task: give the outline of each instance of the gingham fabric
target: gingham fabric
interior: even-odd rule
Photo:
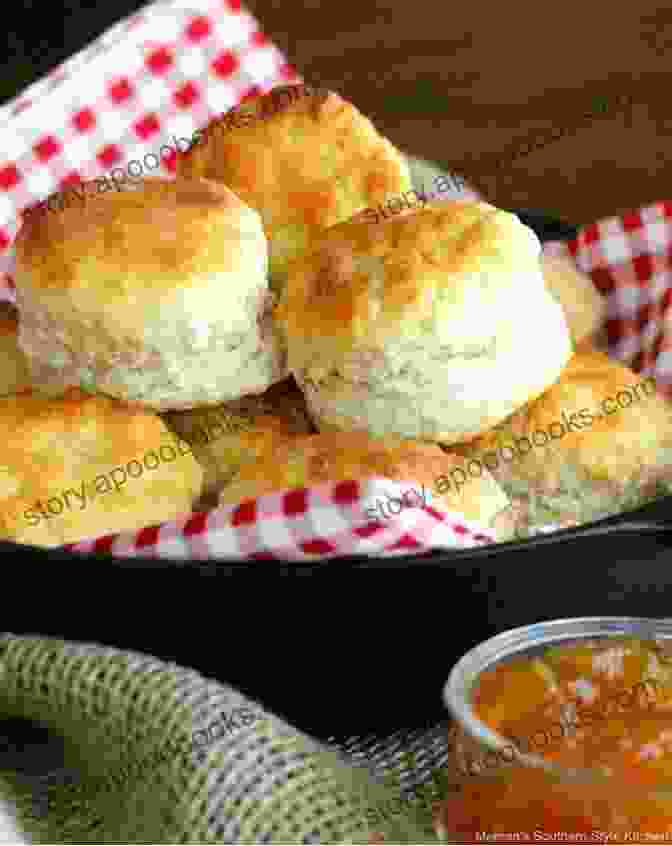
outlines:
[[[234,0],[161,1],[148,6],[118,25],[0,111],[4,160],[0,165],[0,270],[3,296],[13,300],[14,240],[22,211],[84,178],[107,175],[116,168],[117,178],[134,160],[133,175],[173,173],[176,150],[211,118],[251,95],[300,78],[276,48],[268,42],[255,19]],[[341,491],[362,491],[362,485],[352,481],[317,490],[282,494],[144,529],[138,532],[71,545],[69,549],[160,557],[253,559],[264,556],[293,560],[351,554],[390,555],[486,543],[494,540],[485,527],[467,525],[459,516],[424,508],[409,509],[382,526],[362,522],[363,501],[341,500]],[[665,321],[670,299],[670,203],[659,203],[622,218],[609,218],[584,228],[574,242],[545,244],[545,252],[570,255],[608,299],[610,353],[639,371],[654,374],[667,394],[672,390],[672,363],[667,349],[672,345]],[[432,182],[441,172],[427,162],[410,159],[415,188],[432,194]],[[479,196],[468,186],[460,192],[464,196]]]
[[[548,242],[544,246],[545,253],[570,256],[579,269],[587,273],[607,301],[607,329],[610,355],[643,375],[654,375],[661,391],[670,399],[672,391],[672,333],[670,329],[670,307],[672,303],[672,201],[660,201],[623,216],[606,218],[582,228],[576,239],[565,243]]]
[[[228,686],[205,679],[195,672],[137,653],[45,637],[0,635],[0,717],[28,718],[51,730],[43,749],[21,750],[9,761],[5,750],[0,750],[0,799],[8,803],[21,830],[32,843],[208,843],[368,843],[374,834],[383,834],[386,843],[431,843],[431,808],[407,806],[382,822],[366,811],[385,809],[400,798],[400,779],[381,782],[378,777],[400,771],[400,761],[379,760],[369,769],[363,760],[358,767],[337,746],[320,744]],[[430,774],[421,771],[418,779],[428,781]],[[445,760],[443,744],[437,754]]]
[[[72,58],[0,111],[3,162],[0,166],[0,247],[3,251],[1,271],[10,287],[13,262],[10,246],[17,230],[20,211],[44,199],[50,193],[91,177],[103,175],[151,152],[158,153],[161,145],[177,147],[181,138],[188,139],[213,116],[233,107],[248,95],[267,90],[281,82],[299,81],[294,70],[260,30],[256,20],[234,0],[179,2],[156,2],[112,29],[82,52]],[[148,164],[145,173],[169,175],[174,171],[176,156],[163,152],[161,165]]]
[[[206,512],[200,512],[183,519],[133,532],[114,535],[69,545],[64,548],[84,552],[108,553],[117,556],[160,556],[184,559],[228,558],[253,560],[262,557],[299,561],[350,554],[371,555],[375,554],[394,555],[417,553],[433,548],[469,547],[495,542],[492,533],[455,514],[406,499],[408,503],[397,516],[372,520],[366,511],[379,497],[384,503],[387,497],[402,498],[416,482],[401,483],[380,479],[340,482],[276,493]]]

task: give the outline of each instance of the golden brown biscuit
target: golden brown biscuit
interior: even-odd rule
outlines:
[[[306,396],[310,412],[320,429],[363,430],[378,438],[388,434],[449,444],[470,439],[485,431],[550,386],[558,378],[571,355],[571,342],[563,311],[546,289],[539,261],[540,244],[535,234],[511,214],[483,202],[454,201],[403,212],[382,222],[367,223],[362,215],[330,228],[312,251],[290,263],[286,288],[275,312],[276,322],[286,339],[289,367]]]
[[[261,395],[246,397],[214,408],[168,413],[163,417],[170,428],[192,445],[194,455],[204,469],[204,499],[198,504],[202,507],[215,504],[210,495],[219,491],[234,475],[243,464],[256,461],[265,450],[273,450],[281,443],[315,431],[307,413],[304,397],[292,378],[273,386]]]
[[[403,481],[414,481],[427,487],[438,505],[461,514],[466,518],[496,529],[505,522],[500,519],[509,510],[509,500],[487,470],[478,478],[461,485],[450,473],[460,461],[459,457],[444,452],[435,445],[396,438],[373,439],[360,432],[336,432],[304,436],[273,446],[258,457],[257,461],[243,465],[231,482],[220,494],[220,504],[227,504],[294,487],[307,487],[331,481],[360,480],[375,477]],[[498,532],[498,537],[503,540],[507,533]]]
[[[355,107],[336,93],[299,85],[277,87],[266,94],[250,100],[213,121],[200,133],[203,137],[188,151],[177,158],[177,176],[201,176],[223,182],[245,202],[260,213],[270,245],[271,286],[278,292],[282,287],[286,264],[291,258],[309,248],[324,228],[349,217],[359,209],[376,205],[389,197],[411,188],[410,175],[404,157]]]
[[[570,258],[542,254],[541,261],[547,288],[563,308],[575,348],[584,341],[600,338],[600,331],[606,318],[606,301],[597,289],[588,275],[580,272]]]
[[[188,445],[173,436],[158,416],[146,410],[131,410],[110,398],[88,395],[78,389],[71,389],[61,398],[47,398],[29,391],[0,399],[0,441],[3,451],[0,467],[0,537],[26,544],[51,547],[115,532],[137,529],[188,514],[200,492],[203,474]]]
[[[659,484],[672,478],[672,405],[656,392],[654,377],[642,377],[598,350],[575,353],[559,380],[539,398],[520,409],[486,435],[459,447],[456,451],[486,466],[521,507],[521,527],[557,523],[570,525],[636,506],[657,492]]]
[[[19,345],[42,372],[48,369],[51,384],[76,384],[87,390],[158,410],[206,406],[262,391],[286,376],[283,353],[270,320],[271,299],[266,274],[267,245],[259,216],[223,185],[202,180],[170,180],[148,179],[123,190],[85,195],[83,201],[30,217],[17,237],[17,304],[20,312]]]
[[[26,357],[18,345],[18,313],[16,307],[10,303],[3,301],[0,305],[0,395],[8,395],[22,391],[30,387],[31,382],[30,371]]]

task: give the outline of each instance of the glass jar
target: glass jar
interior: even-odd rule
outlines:
[[[463,656],[454,667],[444,688],[444,701],[455,722],[450,733],[450,767],[460,787],[444,804],[437,825],[445,842],[534,842],[593,843],[672,842],[672,620],[622,617],[592,617],[541,622],[505,632],[482,643]],[[573,722],[559,718],[528,736],[502,736],[477,717],[473,705],[481,674],[513,659],[538,658],[551,646],[578,646],[592,642],[602,646],[611,638],[629,639],[649,641],[642,650],[642,677],[633,685],[622,685],[603,711],[583,710],[583,704],[558,706],[574,711]],[[553,759],[562,743],[575,748],[594,722],[582,723],[578,716],[608,716],[613,719],[609,729],[617,743],[629,743],[616,737],[621,713],[636,706],[659,721],[670,719],[670,738],[651,756],[670,760],[670,779],[657,771],[643,784],[626,768],[600,766],[570,767]],[[619,687],[618,673],[611,673],[611,688]],[[629,715],[641,726],[648,717]],[[506,702],[517,701],[509,687]],[[594,702],[600,697],[593,691]]]

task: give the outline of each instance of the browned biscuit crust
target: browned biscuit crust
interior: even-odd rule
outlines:
[[[539,259],[541,246],[535,234],[514,215],[483,202],[458,200],[406,211],[383,222],[366,222],[362,214],[328,229],[313,249],[290,263],[286,284],[274,317],[286,340],[289,368],[306,395],[309,411],[321,430],[365,430],[374,437],[393,435],[448,444],[466,440],[486,431],[557,380],[573,351],[562,308],[546,289]]]
[[[204,499],[198,504],[203,507],[217,504],[212,497],[227,484],[244,463],[255,462],[266,451],[274,451],[277,446],[302,435],[313,433],[315,429],[310,420],[303,395],[291,377],[273,386],[261,395],[249,396],[208,409],[168,413],[164,418],[171,429],[192,445],[194,455],[204,469]]]
[[[0,399],[0,442],[4,451],[0,476],[0,536],[21,543],[50,547],[111,533],[137,529],[188,514],[201,491],[202,471],[186,444],[181,445],[157,415],[145,410],[131,410],[109,398],[89,395],[77,389],[71,389],[60,399],[47,398],[28,391]]]
[[[578,270],[571,259],[564,257],[542,255],[541,261],[547,288],[563,308],[575,348],[581,344],[597,338],[606,318],[606,300],[597,289],[589,276]]]
[[[637,373],[598,350],[587,348],[584,343],[582,350],[574,355],[558,381],[540,397],[524,406],[489,432],[467,444],[456,447],[455,451],[487,467],[521,506],[521,525],[572,524],[635,507],[647,498],[656,494],[660,484],[672,482],[672,404],[656,392],[654,379]]]
[[[270,315],[273,300],[267,281],[267,243],[259,215],[224,185],[204,180],[146,180],[130,188],[87,197],[85,203],[29,218],[17,238],[17,304],[20,311],[19,342],[41,382],[70,384],[160,411],[208,406],[263,390],[286,376],[284,353],[277,340]]]
[[[224,504],[296,487],[308,487],[331,481],[360,480],[375,477],[401,481],[413,481],[427,486],[439,505],[462,514],[466,518],[490,526],[498,515],[509,507],[509,500],[487,471],[481,477],[459,487],[450,483],[450,471],[461,462],[460,457],[443,451],[438,446],[399,438],[372,439],[362,432],[332,432],[298,437],[293,440],[275,444],[252,462],[242,465],[232,482],[220,493],[220,503]]]
[[[270,245],[270,268],[273,287],[280,289],[288,260],[311,246],[324,228],[349,217],[360,209],[383,202],[389,196],[411,188],[409,172],[404,157],[356,108],[334,92],[298,85],[281,87],[244,103],[208,124],[199,142],[177,159],[177,176],[189,177],[200,176],[223,182],[245,202],[260,213]]]
[[[23,391],[31,386],[31,377],[28,362],[24,354],[18,345],[18,313],[16,307],[11,303],[3,301],[0,304],[0,395],[8,395]]]

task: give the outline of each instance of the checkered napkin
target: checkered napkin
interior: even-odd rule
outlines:
[[[240,102],[245,97],[268,90],[279,83],[299,81],[294,70],[260,30],[257,21],[234,0],[159,0],[118,25],[0,110],[3,160],[0,164],[0,267],[6,285],[12,286],[13,254],[9,248],[17,231],[21,211],[36,204],[53,191],[62,190],[85,179],[108,174],[114,167],[126,168],[133,159],[142,162],[143,174],[170,175],[175,169],[176,150],[210,119]],[[143,156],[150,153],[159,154],[162,145],[169,147],[160,153],[161,163],[143,165]]]
[[[13,300],[14,241],[22,211],[43,200],[49,193],[91,178],[125,170],[135,160],[134,175],[173,174],[176,152],[209,120],[249,96],[300,78],[237,0],[159,0],[115,27],[0,110],[3,160],[0,164],[0,296]],[[371,522],[363,514],[370,487],[384,480],[364,483],[346,482],[306,491],[285,492],[131,533],[68,546],[71,550],[108,552],[120,556],[254,559],[262,556],[292,560],[350,554],[390,555],[424,551],[430,548],[474,546],[494,540],[486,528],[466,524],[459,516],[431,507],[407,508],[387,522]],[[665,393],[672,391],[671,337],[664,329],[670,299],[671,203],[658,203],[621,218],[609,218],[584,228],[574,242],[545,244],[547,253],[570,255],[608,299],[608,333],[611,354],[642,373],[655,375]],[[415,188],[436,194],[436,178],[443,173],[430,163],[409,159]],[[467,186],[454,192],[475,198],[478,194]]]
[[[122,557],[158,556],[186,559],[228,558],[239,559],[273,558],[298,561],[347,555],[398,555],[418,553],[434,548],[469,547],[495,542],[494,534],[455,514],[420,502],[406,496],[410,488],[420,488],[415,482],[402,483],[379,479],[347,481],[276,493],[209,511],[196,513],[182,519],[134,532],[124,533],[68,545],[64,548],[84,553],[106,553]],[[370,513],[376,502],[388,503],[396,498],[404,504],[397,516],[386,510],[383,517]]]
[[[571,257],[579,269],[589,275],[598,290],[605,296],[607,304],[607,331],[610,356],[646,376],[654,375],[661,393],[672,399],[672,311],[672,201],[661,201],[620,217],[606,218],[582,228],[576,239],[568,242],[548,242],[543,246],[546,253]]]

